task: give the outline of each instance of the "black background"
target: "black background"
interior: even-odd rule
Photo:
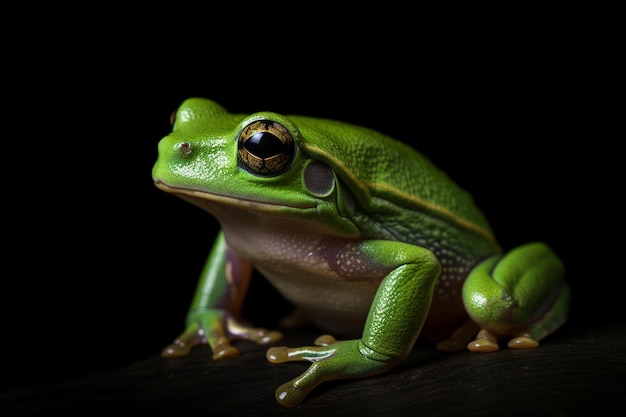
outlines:
[[[49,38],[45,32],[7,60],[5,118],[2,149],[4,226],[2,328],[2,389],[121,367],[160,352],[183,329],[184,317],[195,288],[197,277],[218,226],[208,214],[155,188],[150,177],[158,140],[169,132],[169,116],[186,97],[201,96],[215,99],[232,112],[245,113],[265,110],[338,119],[372,127],[413,145],[474,195],[505,249],[533,240],[547,241],[565,262],[574,294],[572,320],[590,324],[621,321],[620,300],[622,219],[619,198],[619,137],[608,128],[617,113],[607,101],[613,94],[614,55],[589,38],[586,28],[553,29],[539,25],[530,38],[523,25],[501,36],[481,31],[427,38],[412,36],[399,45],[394,38],[339,38],[331,45],[315,41],[286,45],[287,34],[229,42],[227,33],[207,30],[192,37],[202,45],[185,50],[192,35],[164,33],[170,44],[142,34],[130,38],[110,25],[93,35],[85,29]],[[270,325],[275,319],[274,306],[283,306],[271,289],[258,279],[250,290],[247,309],[259,325]]]

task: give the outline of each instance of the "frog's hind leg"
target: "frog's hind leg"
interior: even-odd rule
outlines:
[[[498,350],[498,341],[505,338],[509,339],[508,346],[512,348],[533,348],[539,346],[539,341],[556,330],[566,321],[569,309],[570,291],[564,280],[564,268],[562,262],[547,245],[537,242],[515,248],[503,257],[495,256],[487,259],[470,272],[463,288],[463,300],[469,316],[481,329],[474,340],[466,346],[470,351],[487,352]]]

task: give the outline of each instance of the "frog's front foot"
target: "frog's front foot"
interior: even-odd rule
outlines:
[[[174,340],[174,342],[163,349],[161,353],[161,357],[177,357],[186,355],[196,346],[203,344],[210,344],[213,354],[213,359],[218,359],[230,357],[235,357],[239,355],[239,351],[236,347],[232,346],[227,338],[214,333],[210,342],[203,329],[196,325],[192,325],[187,328],[184,333]]]
[[[211,347],[213,354],[213,359],[218,359],[238,356],[240,351],[229,343],[233,340],[249,340],[261,344],[268,344],[280,340],[283,335],[279,332],[250,326],[234,318],[226,312],[217,310],[210,310],[189,315],[187,328],[173,343],[165,347],[161,353],[161,357],[177,357],[187,355],[196,345],[207,344]]]
[[[294,407],[302,403],[310,392],[323,382],[337,379],[366,377],[380,373],[394,366],[397,362],[391,357],[376,352],[366,346],[359,340],[336,341],[332,336],[324,335],[315,340],[315,346],[309,346],[296,348],[280,347],[269,348],[266,354],[268,361],[275,363],[281,363],[293,361],[308,361],[313,363],[306,371],[296,378],[278,387],[275,392],[276,400],[285,407]]]

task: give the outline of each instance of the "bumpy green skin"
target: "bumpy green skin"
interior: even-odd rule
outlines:
[[[420,334],[442,338],[436,347],[443,350],[469,349],[478,352],[496,351],[504,338],[511,348],[532,348],[566,321],[569,305],[569,289],[564,280],[564,266],[551,249],[541,242],[530,243],[503,254],[489,226],[470,196],[412,147],[369,129],[336,121],[264,112],[249,115],[231,114],[215,102],[199,98],[186,99],[177,112],[173,132],[159,142],[159,157],[152,171],[155,184],[214,215],[222,227],[203,270],[187,318],[185,331],[162,352],[165,357],[184,355],[197,344],[209,343],[216,359],[239,354],[231,342],[240,338],[263,344],[277,342],[282,334],[248,325],[238,316],[253,268],[257,269],[314,324],[348,338],[338,341],[329,335],[320,337],[314,345],[299,348],[273,347],[266,354],[273,364],[303,359],[313,362],[306,372],[276,389],[277,402],[289,408],[300,404],[311,390],[326,380],[372,376],[392,368],[406,357]]]

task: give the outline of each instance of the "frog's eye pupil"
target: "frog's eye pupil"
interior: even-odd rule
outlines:
[[[279,138],[268,132],[259,132],[252,135],[249,139],[244,142],[244,147],[251,153],[261,158],[268,158],[281,153],[285,151],[285,145]]]
[[[240,166],[252,173],[263,176],[272,176],[282,174],[289,166],[295,153],[295,146],[292,134],[282,125],[276,122],[265,120],[258,120],[251,123],[244,128],[240,134],[238,142],[238,156]]]

